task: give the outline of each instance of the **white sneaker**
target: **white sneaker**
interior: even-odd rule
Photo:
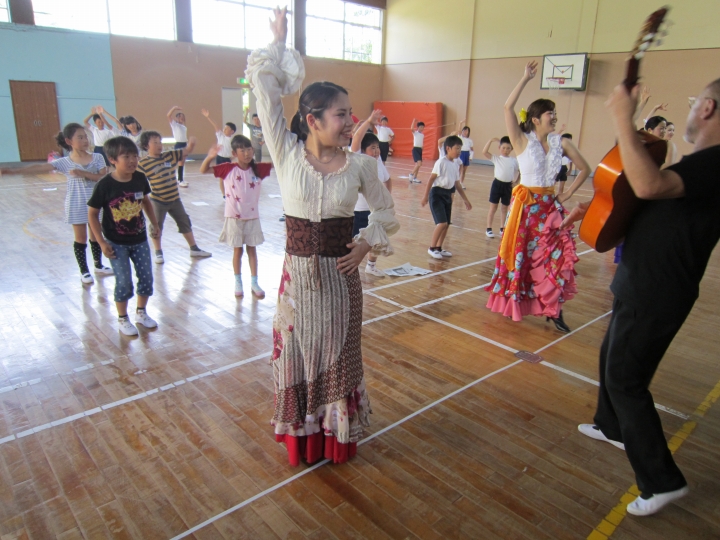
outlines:
[[[415,177],[412,177],[410,181],[411,183],[415,183],[420,184],[421,182],[420,180]]]
[[[86,273],[81,276],[81,280],[83,284],[90,284],[94,283],[94,279],[92,275],[88,272],[89,273]]]
[[[201,258],[210,257],[212,256],[212,253],[206,251],[200,250],[190,250],[190,257],[197,257]]]
[[[99,268],[95,267],[94,270],[95,274],[102,275],[113,275],[114,273],[113,269],[108,267],[102,266]]]
[[[164,257],[162,253],[157,254],[157,252],[154,256],[154,262],[157,264],[164,264]]]
[[[620,449],[625,450],[625,447],[623,443],[609,439],[605,436],[603,432],[596,426],[592,424],[578,424],[578,430],[583,434],[591,438],[598,440],[607,442],[615,446]]]
[[[443,257],[439,251],[436,251],[432,249],[428,249],[428,254],[432,257],[436,259],[442,259]]]
[[[177,183],[181,187],[185,188],[189,187],[189,185],[187,181],[184,180]]]
[[[135,319],[136,324],[141,324],[147,328],[157,328],[157,322],[148,316],[145,311],[139,311],[141,312],[136,312]]]
[[[413,180],[413,175],[411,174],[408,175],[409,182],[411,182],[412,184]]]
[[[448,251],[444,250],[441,250],[440,253],[443,257],[452,257],[452,253]]]
[[[236,297],[243,297],[244,295],[242,282],[237,280],[235,282],[235,286],[234,293]]]
[[[637,498],[627,506],[627,512],[633,515],[640,516],[645,516],[653,514],[657,512],[671,502],[685,496],[689,491],[688,485],[684,487],[674,491],[652,495],[649,499]]]
[[[486,233],[485,233],[488,238],[494,238],[495,236],[492,230],[490,229],[491,230],[486,230]]]
[[[384,277],[386,276],[385,272],[379,269],[378,269],[376,265],[372,265],[366,264],[365,270],[364,270],[366,274],[369,274],[378,277]]]
[[[134,336],[138,335],[138,331],[136,327],[131,323],[127,317],[118,318],[118,322],[120,331],[125,335],[130,336]]]
[[[251,288],[252,293],[256,298],[261,299],[265,298],[265,291],[260,288],[258,284],[253,284],[252,283]]]

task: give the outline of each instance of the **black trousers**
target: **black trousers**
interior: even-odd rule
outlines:
[[[661,421],[648,387],[663,356],[688,315],[690,308],[669,314],[656,312],[650,307],[641,310],[630,306],[615,298],[613,305],[613,314],[600,351],[600,386],[597,410],[593,420],[607,438],[624,443],[627,455],[636,476],[636,482],[641,492],[647,495],[677,490],[688,484],[673,459],[663,432]]]
[[[379,145],[381,157],[382,162],[385,163],[387,159],[389,151],[390,143],[388,142],[379,142]]]

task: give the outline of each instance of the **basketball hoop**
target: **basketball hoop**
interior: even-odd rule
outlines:
[[[547,77],[546,80],[549,84],[551,86],[559,87],[565,84],[567,78],[561,77]]]

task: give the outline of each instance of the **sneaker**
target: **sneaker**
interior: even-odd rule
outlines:
[[[492,230],[493,229],[487,229],[485,235],[489,238],[494,238],[495,236]]]
[[[100,267],[95,267],[94,270],[95,274],[102,275],[113,275],[114,273],[113,269],[108,267],[102,266]]]
[[[463,190],[466,190],[467,189],[465,185],[463,184],[465,183],[461,183],[461,186]]]
[[[412,177],[410,181],[412,183],[420,184],[421,182],[420,180],[415,177]]]
[[[413,180],[413,175],[411,174],[408,175],[409,182],[411,182],[412,184]]]
[[[147,328],[157,328],[157,322],[148,316],[145,311],[138,311],[135,316],[135,320],[136,324],[141,324]]]
[[[504,228],[500,228],[499,231],[500,235],[502,236],[504,233]]]
[[[252,293],[256,298],[261,299],[265,298],[265,291],[260,288],[258,284],[253,284],[252,283],[251,288]]]
[[[235,286],[234,293],[236,297],[243,297],[244,295],[242,282],[237,280],[235,282]]]
[[[164,258],[162,253],[156,253],[154,256],[154,260],[156,264],[164,264]]]
[[[189,187],[189,185],[187,181],[184,180],[177,183],[181,187],[185,188]]]
[[[134,336],[138,335],[138,331],[136,327],[131,323],[128,317],[119,317],[118,322],[120,331],[125,335],[130,336]]]
[[[428,249],[428,254],[432,257],[436,259],[441,259],[443,258],[440,252],[432,249]]]
[[[90,284],[94,283],[94,279],[92,275],[88,272],[89,273],[82,274],[81,279],[82,283],[85,284]]]
[[[384,277],[386,276],[385,272],[379,269],[378,269],[376,265],[372,265],[366,264],[365,270],[364,270],[366,274],[369,274],[378,277]]]
[[[625,450],[625,447],[623,443],[609,439],[605,436],[603,432],[596,426],[592,424],[580,424],[577,429],[583,434],[591,438],[598,440],[607,442],[620,449]]]
[[[671,502],[685,496],[689,491],[688,485],[677,490],[653,495],[649,498],[645,499],[641,497],[637,498],[627,506],[627,512],[633,515],[640,516],[647,516],[655,513]]]
[[[201,250],[190,250],[190,257],[197,257],[201,258],[210,257],[212,256],[212,253]]]
[[[444,250],[441,250],[440,253],[443,257],[452,257],[452,253],[448,251]]]
[[[280,223],[281,222],[285,222],[286,220],[286,218],[284,214],[279,218]]]

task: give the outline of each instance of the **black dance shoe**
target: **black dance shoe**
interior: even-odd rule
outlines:
[[[568,333],[571,331],[565,322],[563,318],[563,313],[561,309],[558,318],[547,317],[545,321],[550,321],[552,320],[555,325],[556,329],[564,333]]]

